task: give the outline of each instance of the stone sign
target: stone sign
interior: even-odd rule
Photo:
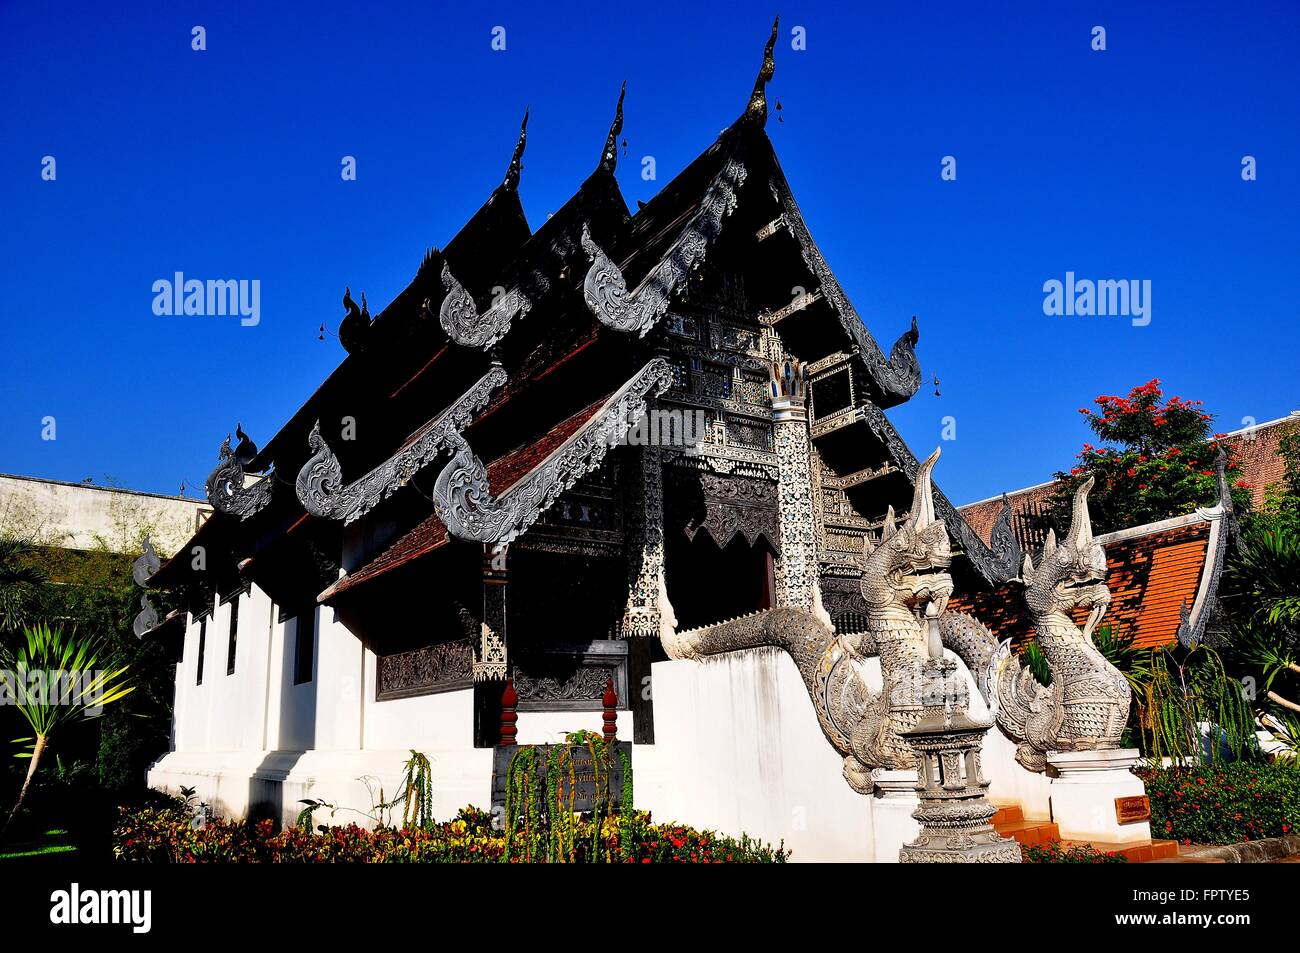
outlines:
[[[562,776],[556,779],[562,803],[569,804],[569,784],[574,783],[572,807],[575,812],[584,813],[594,810],[597,791],[597,774],[590,749],[583,744],[565,745],[499,746],[494,748],[491,800],[494,827],[501,829],[505,815],[509,768],[514,755],[524,747],[533,747],[536,752],[535,771],[537,791],[547,792],[547,766],[553,750],[559,747],[568,747],[573,762],[571,771],[567,764]],[[632,742],[616,742],[610,749],[610,762],[604,772],[607,779],[609,803],[614,806],[621,803],[623,780],[623,753],[630,767],[632,754]]]

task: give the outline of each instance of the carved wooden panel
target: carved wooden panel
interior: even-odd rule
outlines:
[[[600,710],[607,679],[613,678],[620,709],[628,710],[628,643],[623,640],[601,640],[579,645],[552,644],[540,647],[519,648],[512,651],[513,677],[521,711],[573,711]]]
[[[472,686],[473,644],[469,638],[419,648],[414,650],[379,656],[377,660],[376,685],[376,699],[382,701],[465,688]]]

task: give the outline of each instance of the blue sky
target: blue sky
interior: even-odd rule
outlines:
[[[267,439],[344,356],[336,340],[316,341],[321,320],[337,326],[343,285],[365,291],[375,313],[412,278],[425,247],[447,241],[502,177],[525,105],[532,109],[521,196],[534,229],[571,194],[596,163],[620,81],[629,80],[621,184],[630,204],[650,197],[743,109],[774,11],[772,4],[495,4],[381,3],[351,4],[67,4],[0,3],[0,262],[4,331],[0,352],[0,471],[75,481],[88,477],[155,492],[198,491],[236,419],[259,441]],[[842,4],[785,4],[772,93],[785,107],[768,129],[815,237],[860,313],[886,349],[917,314],[923,370],[941,379],[890,415],[920,456],[939,443],[944,416],[957,421],[935,478],[958,504],[1045,479],[1069,463],[1087,434],[1076,408],[1159,376],[1171,392],[1204,400],[1223,431],[1300,409],[1295,373],[1300,230],[1300,15],[1293,4],[1075,3],[877,5],[849,13]],[[261,324],[243,328],[236,317],[155,316],[151,283],[178,270],[191,277],[260,279]],[[1126,317],[1044,316],[1042,283],[1070,271],[1082,278],[1150,280],[1151,324],[1135,328]],[[640,180],[642,155],[655,156],[659,182]],[[357,181],[340,179],[341,156],[357,157]],[[1258,181],[1241,180],[1242,156],[1257,158]],[[807,50],[790,50],[791,27],[806,27]],[[207,51],[191,50],[192,26],[206,27]],[[1090,49],[1093,26],[1106,27],[1106,51]],[[941,159],[956,157],[957,180],[941,180]],[[506,51],[491,50],[492,27],[506,27]],[[57,179],[40,178],[45,155],[56,157]],[[44,417],[56,418],[56,440],[42,440]]]

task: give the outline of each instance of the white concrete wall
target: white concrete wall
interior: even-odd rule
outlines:
[[[199,624],[190,619],[176,683],[175,749],[150,769],[149,784],[173,791],[191,785],[223,815],[238,817],[260,803],[291,824],[304,797],[318,798],[347,808],[332,819],[372,823],[365,816],[381,793],[391,799],[411,749],[426,753],[433,765],[435,814],[448,818],[464,804],[489,807],[492,751],[473,748],[473,689],[379,702],[375,700],[376,658],[325,608],[317,609],[313,678],[302,685],[293,685],[297,618],[281,623],[268,596],[255,587],[238,600],[240,617],[235,674],[225,674],[230,605],[220,605],[209,619],[203,686],[195,685]],[[856,794],[842,778],[842,760],[822,735],[809,696],[791,658],[777,649],[758,649],[703,660],[656,663],[652,668],[656,744],[636,746],[633,761],[637,805],[659,819],[787,844],[795,860],[858,861],[873,859],[873,799]],[[1020,803],[1028,818],[1049,818],[1048,779],[1020,768],[1011,743],[995,727],[985,736],[984,765],[994,803]],[[601,712],[520,712],[518,741],[524,744],[554,742],[573,729],[601,730]],[[870,688],[880,690],[879,663],[869,659],[863,670]],[[987,719],[987,711],[971,680],[972,715]],[[619,737],[632,738],[632,715],[619,711]]]
[[[733,835],[744,833],[774,843],[784,840],[795,861],[864,861],[872,859],[872,799],[855,793],[842,778],[842,760],[820,731],[812,703],[791,657],[777,649],[756,649],[695,661],[669,661],[652,666],[656,744],[635,746],[633,761],[636,804],[662,821],[676,821]]]
[[[203,685],[196,684],[200,622],[188,619],[182,658],[176,667],[173,749],[149,770],[149,785],[175,793],[187,785],[223,816],[243,817],[256,805],[293,824],[304,798],[311,797],[341,806],[337,815],[317,814],[317,822],[374,824],[372,806],[396,792],[411,749],[427,754],[434,768],[434,814],[445,819],[467,804],[490,807],[491,750],[473,748],[472,689],[384,702],[375,701],[375,657],[325,608],[316,609],[312,680],[294,685],[297,619],[278,622],[278,608],[255,586],[236,603],[240,614],[234,674],[226,675],[231,604],[218,605],[207,621]],[[527,714],[520,722],[548,734],[549,728]],[[592,727],[588,719],[575,719],[572,727]]]
[[[163,555],[171,554],[191,536],[212,509],[206,500],[196,500],[118,489],[0,474],[0,533],[26,539],[40,545],[83,550],[104,547],[113,552],[135,552],[139,542],[136,534],[149,527],[155,547]]]

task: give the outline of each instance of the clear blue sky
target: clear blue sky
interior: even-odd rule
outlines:
[[[143,490],[197,492],[235,420],[264,442],[343,357],[337,340],[315,340],[322,319],[336,327],[344,284],[365,292],[376,312],[411,279],[426,246],[445,243],[502,177],[525,105],[533,108],[521,195],[534,228],[574,191],[596,163],[620,81],[627,79],[627,154],[618,174],[629,203],[648,198],[740,112],[754,78],[774,5],[677,3],[580,5],[391,3],[250,4],[5,2],[0,5],[0,270],[4,334],[0,348],[0,471],[76,481],[88,476]],[[1224,431],[1300,409],[1296,339],[1300,289],[1300,15],[1293,4],[1033,3],[1014,4],[785,5],[773,92],[785,108],[768,129],[815,236],[863,318],[886,349],[918,314],[922,368],[942,380],[890,414],[920,456],[938,443],[944,415],[958,422],[935,477],[958,504],[1042,480],[1069,463],[1086,435],[1077,407],[1158,376],[1176,393],[1204,400]],[[260,279],[262,323],[249,329],[232,318],[154,316],[152,283],[179,270],[192,277]],[[1139,329],[1122,317],[1045,317],[1042,284],[1071,270],[1081,277],[1150,279],[1153,322]],[[656,157],[660,181],[642,182],[638,157]],[[341,156],[357,156],[358,181],[340,180]],[[806,26],[807,51],[791,51],[788,30]],[[1258,181],[1241,181],[1242,156],[1257,157]],[[207,28],[207,51],[190,50],[193,25]],[[1090,50],[1092,26],[1106,27],[1107,51]],[[944,155],[957,157],[957,181],[940,180]],[[44,155],[57,158],[57,180],[41,181]],[[506,27],[506,52],[491,50],[491,29]],[[57,440],[41,440],[43,417],[56,418]]]

